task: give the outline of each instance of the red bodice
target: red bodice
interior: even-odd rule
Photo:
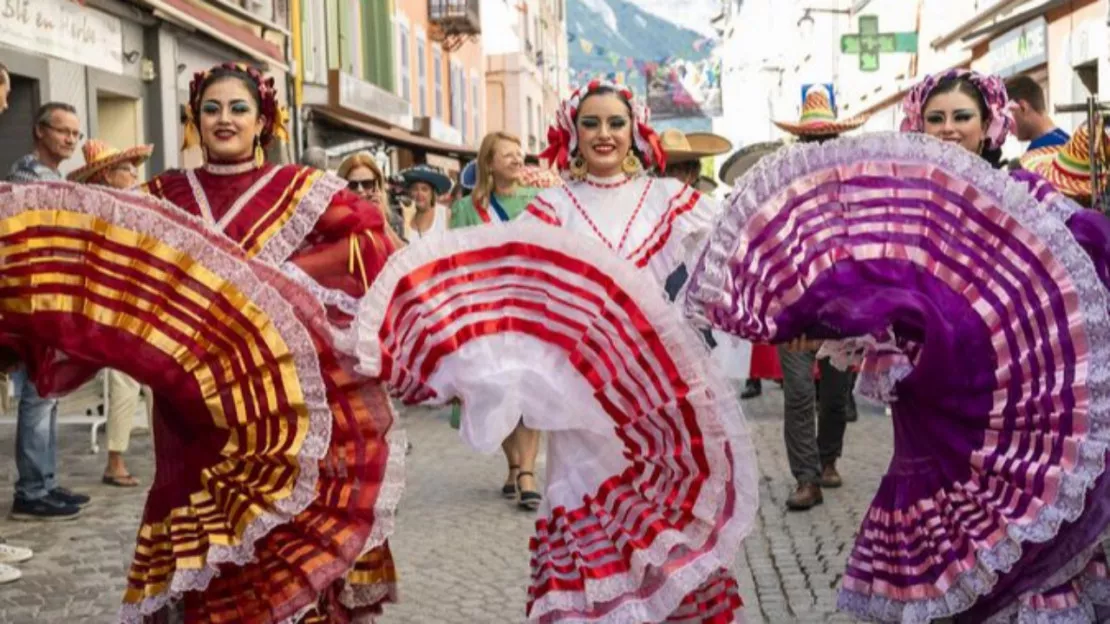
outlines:
[[[260,167],[244,166],[214,166],[188,171],[174,170],[152,179],[145,187],[148,192],[166,200],[234,240],[251,256],[277,264],[292,261],[324,287],[341,290],[357,298],[363,294],[394,249],[385,232],[385,223],[378,208],[344,189],[343,181],[318,170],[302,166],[265,164]]]

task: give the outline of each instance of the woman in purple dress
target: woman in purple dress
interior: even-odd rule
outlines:
[[[1106,218],[1075,206],[1034,175],[997,172],[998,151],[1013,125],[1000,79],[956,70],[926,79],[906,96],[904,134],[880,133],[818,145],[795,146],[768,158],[738,182],[693,275],[687,299],[691,316],[751,340],[786,343],[804,336],[832,341],[823,348],[842,362],[860,361],[859,392],[891,403],[895,455],[860,528],[842,582],[840,608],[868,621],[923,622],[951,616],[958,621],[1094,621],[1109,594],[1100,539],[1110,519],[1110,480],[1104,474],[1110,439],[1110,296],[1104,285],[1110,249]]]

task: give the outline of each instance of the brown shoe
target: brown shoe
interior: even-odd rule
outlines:
[[[835,460],[825,465],[822,472],[819,483],[822,488],[837,488],[841,487],[843,483],[840,475],[835,466]]]
[[[789,510],[796,511],[800,511],[807,510],[824,502],[820,486],[814,483],[806,483],[804,484],[799,484],[797,488],[786,501],[786,505]]]

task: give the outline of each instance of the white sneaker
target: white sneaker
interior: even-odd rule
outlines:
[[[6,564],[0,563],[0,584],[5,584],[18,580],[23,576],[20,570],[12,566]]]
[[[0,564],[12,564],[25,562],[33,557],[33,551],[27,548],[9,545],[4,543],[0,543]]]

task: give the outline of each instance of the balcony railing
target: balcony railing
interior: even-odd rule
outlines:
[[[429,14],[429,21],[448,35],[469,36],[481,34],[479,0],[429,0],[428,6]]]

